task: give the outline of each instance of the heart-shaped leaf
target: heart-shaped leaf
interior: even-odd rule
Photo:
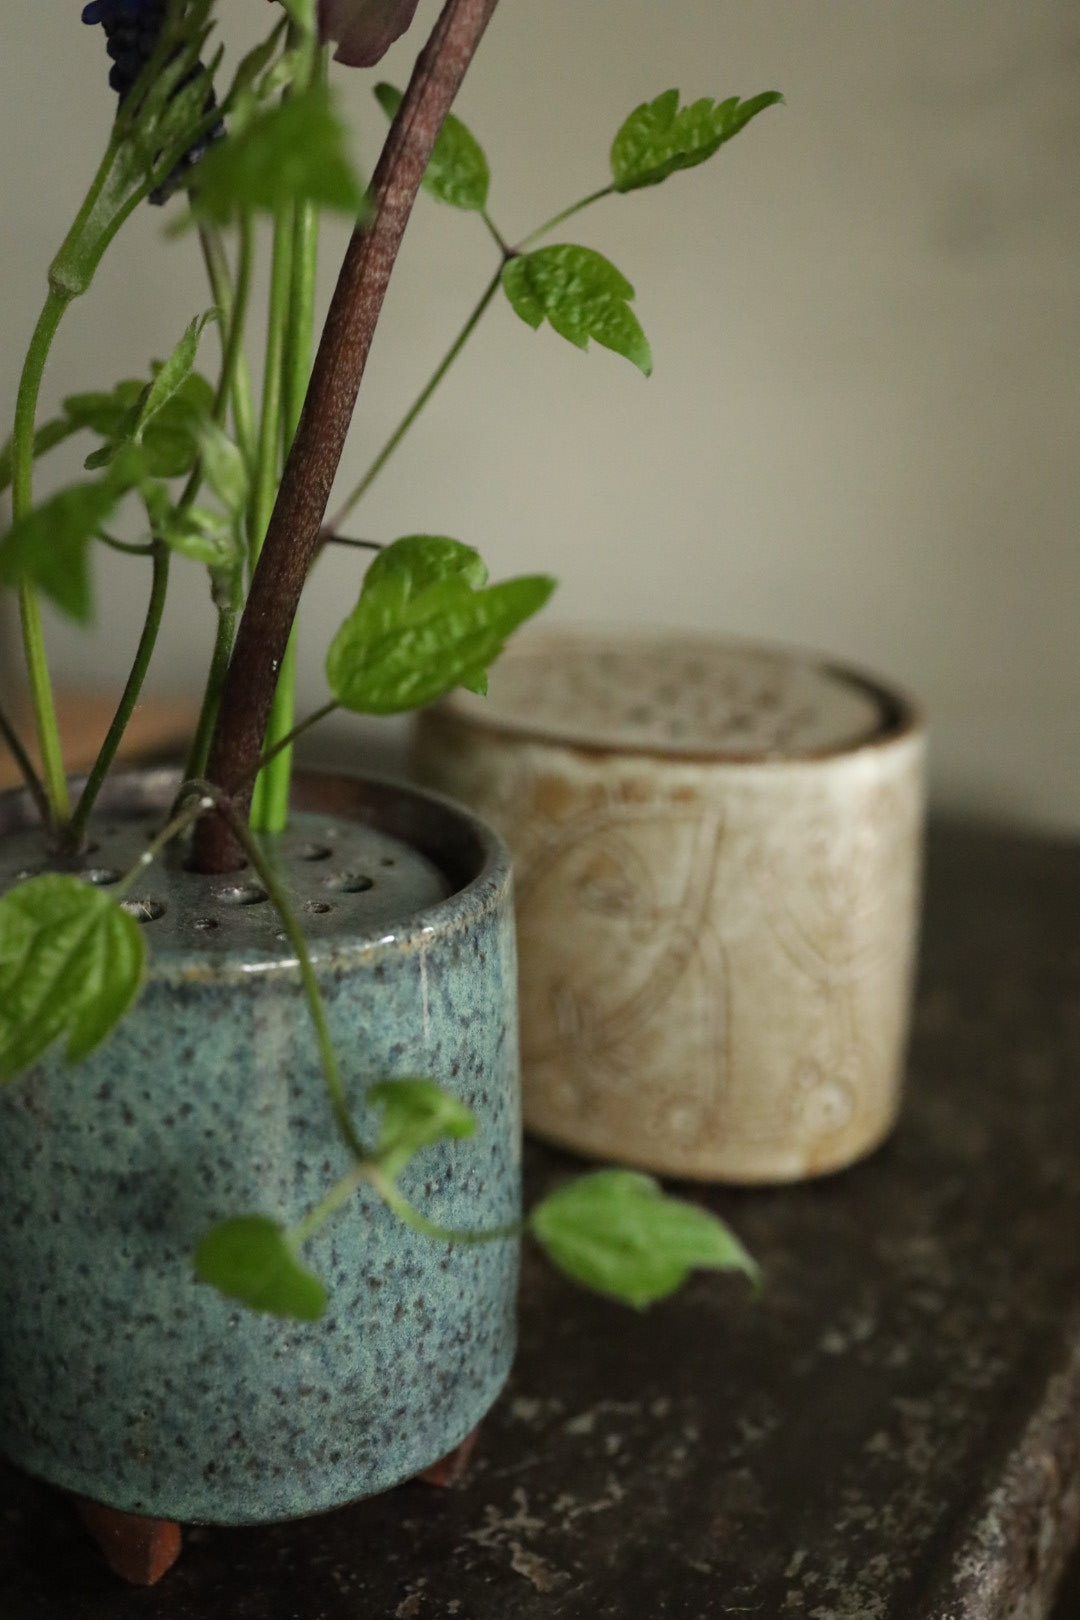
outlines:
[[[22,882],[0,899],[0,1079],[9,1079],[35,1061],[66,1032],[68,1061],[77,1062],[102,1042],[137,997],[144,969],[145,949],[139,925],[101,890],[68,875],[48,874]]]
[[[535,330],[547,319],[555,331],[584,351],[590,338],[626,358],[648,377],[652,369],[652,355],[646,336],[629,305],[634,296],[634,288],[609,260],[595,250],[571,244],[555,244],[509,259],[502,273],[502,285],[515,312]]]
[[[544,605],[555,585],[548,576],[524,576],[482,589],[487,570],[474,550],[444,537],[408,536],[383,550],[367,572],[357,606],[335,636],[326,659],[327,681],[337,701],[353,711],[380,714],[401,712],[432,702],[458,684],[481,686],[483,675],[515,628]]]
[[[580,1177],[557,1190],[532,1209],[528,1219],[530,1229],[556,1267],[581,1284],[640,1308],[678,1289],[693,1268],[741,1271],[757,1283],[759,1270],[737,1239],[719,1219],[698,1205],[667,1197],[654,1179],[634,1171],[604,1170]]]
[[[327,1300],[326,1289],[320,1279],[300,1264],[283,1228],[267,1216],[251,1215],[228,1219],[213,1227],[201,1240],[193,1257],[197,1275],[227,1297],[236,1299],[253,1309],[276,1316],[309,1321],[323,1315]]]
[[[620,128],[611,148],[611,165],[616,191],[624,192],[659,183],[677,170],[691,168],[708,159],[764,109],[782,102],[783,96],[774,90],[741,101],[736,95],[718,104],[712,98],[703,98],[680,109],[678,90],[672,89],[635,109]]]

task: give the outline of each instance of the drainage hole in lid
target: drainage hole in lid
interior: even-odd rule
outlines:
[[[83,880],[96,887],[106,887],[116,883],[119,879],[121,874],[116,869],[108,868],[92,868],[81,872]]]
[[[220,926],[217,918],[210,916],[205,916],[194,919],[193,924],[194,929],[200,931],[211,931],[215,930]]]
[[[331,857],[332,850],[328,845],[316,842],[310,842],[300,847],[297,852],[299,859],[310,862],[322,861]]]
[[[395,865],[395,858],[390,856],[383,856],[380,860],[380,864],[384,867],[391,867]]]
[[[249,906],[264,903],[268,898],[267,891],[257,884],[241,884],[224,887],[214,891],[214,899],[223,904],[239,906]]]
[[[325,886],[332,891],[351,894],[366,892],[373,887],[373,879],[363,873],[357,872],[341,872],[333,875],[326,879]]]
[[[329,902],[312,900],[305,903],[304,910],[310,913],[319,914],[325,914],[331,912],[334,908]]]
[[[151,898],[140,898],[120,901],[121,908],[130,916],[140,923],[145,923],[158,920],[165,914],[166,908],[164,902]]]

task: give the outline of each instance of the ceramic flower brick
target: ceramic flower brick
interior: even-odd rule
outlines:
[[[48,294],[24,364],[13,435],[0,456],[0,483],[11,488],[13,520],[0,542],[0,580],[17,590],[42,766],[40,773],[2,707],[0,727],[37,806],[59,870],[21,882],[0,901],[0,1078],[13,1078],[59,1041],[75,1063],[106,1038],[140,992],[146,951],[139,927],[118,903],[138,874],[175,839],[193,838],[191,858],[205,872],[230,870],[247,859],[271,895],[297,958],[323,1055],[329,1105],[352,1158],[351,1172],[296,1229],[285,1230],[266,1213],[242,1214],[207,1233],[193,1260],[202,1279],[257,1309],[309,1317],[323,1310],[324,1288],[299,1259],[303,1242],[363,1183],[406,1221],[440,1239],[508,1236],[433,1229],[398,1191],[400,1169],[429,1143],[470,1132],[471,1116],[432,1079],[376,1082],[368,1096],[382,1110],[379,1140],[363,1143],[351,1121],[302,932],[269,867],[259,836],[283,827],[292,741],[335,708],[386,715],[428,703],[460,683],[478,692],[508,635],[547,600],[553,582],[539,574],[490,585],[477,552],[449,537],[410,535],[376,549],[354,607],[326,656],[328,702],[297,722],[292,711],[291,627],[304,580],[325,543],[350,544],[344,523],[498,293],[531,329],[544,325],[583,350],[595,339],[649,375],[652,359],[627,280],[601,253],[550,233],[600,198],[639,191],[706,161],[780,95],[682,102],[674,89],[635,109],[613,137],[608,181],[512,247],[488,212],[489,167],[480,144],[448,110],[498,0],[445,0],[404,93],[383,82],[372,87],[391,124],[369,184],[356,178],[327,79],[330,48],[344,68],[370,69],[413,21],[418,0],[270,0],[267,32],[227,77],[214,36],[216,0],[90,0],[82,21],[103,29],[119,104],[110,140],[82,207],[48,271]],[[151,658],[174,558],[205,567],[218,628],[184,789],[139,866],[107,893],[62,870],[64,857],[78,850]],[[329,523],[325,512],[387,283],[420,185],[442,203],[474,213],[494,242],[498,263],[459,337],[365,476]],[[166,204],[200,240],[211,293],[170,352],[144,374],[67,398],[57,418],[38,421],[38,396],[52,337],[143,200]],[[556,1264],[586,1284],[640,1305],[671,1291],[695,1265],[755,1271],[736,1239],[702,1209],[664,1196],[650,1178],[613,1169],[585,1176],[548,1197],[523,1223]],[[92,617],[91,553],[101,545],[132,553],[152,570],[149,606],[130,676],[102,751],[74,805],[63,770],[39,611],[41,596],[79,624]],[[358,220],[318,345],[313,344],[318,216],[329,209]],[[246,359],[256,218],[273,221],[263,397],[257,402]],[[75,434],[90,438],[84,478],[39,500],[33,494],[35,459]],[[209,376],[197,367],[215,341],[220,355]]]

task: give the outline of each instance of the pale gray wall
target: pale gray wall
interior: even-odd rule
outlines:
[[[614,259],[638,288],[637,308],[657,355],[651,382],[602,350],[587,357],[497,307],[434,407],[371,498],[358,527],[381,538],[427,528],[478,544],[496,573],[542,566],[562,579],[552,618],[683,625],[806,645],[865,664],[913,688],[933,716],[935,789],[943,802],[1080,830],[1080,751],[1077,746],[1080,462],[1080,12],[1053,0],[504,0],[458,104],[493,160],[492,213],[512,236],[602,181],[612,131],[635,103],[673,84],[692,96],[782,88],[789,105],[766,115],[713,163],[650,192],[604,202],[570,229]],[[76,23],[77,6],[44,0],[10,9],[1,61],[3,299],[0,304],[0,396],[9,412],[20,351],[38,308],[41,266],[63,233],[111,117],[100,36]],[[426,375],[490,272],[490,245],[478,223],[422,199],[407,240],[341,478],[355,477]],[[190,243],[163,245],[161,215],[145,209],[58,341],[44,401],[142,369],[206,302]],[[50,640],[62,678],[101,685],[121,674],[146,586],[140,567],[101,559],[99,628],[89,636],[50,621]],[[183,563],[152,680],[160,691],[180,687],[211,630],[199,571]],[[355,564],[339,556],[321,566],[303,619],[305,699],[321,694],[320,647],[356,591]],[[383,127],[361,75],[340,74],[367,157]],[[266,0],[228,0],[229,37],[265,22]],[[385,66],[400,83],[412,54],[405,41]],[[342,233],[335,231],[323,257],[326,289]]]

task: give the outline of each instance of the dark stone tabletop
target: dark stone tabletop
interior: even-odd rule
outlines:
[[[440,1491],[416,1483],[319,1519],[265,1529],[189,1531],[183,1560],[152,1590],[127,1590],[110,1574],[65,1501],[0,1464],[0,1615],[3,1620],[580,1620],[699,1620],[738,1615],[784,1620],[1046,1620],[1080,1524],[1080,848],[1032,837],[943,825],[931,837],[922,971],[905,1114],[893,1139],[863,1166],[815,1184],[775,1191],[700,1193],[731,1221],[765,1268],[768,1290],[758,1303],[736,1279],[700,1275],[675,1299],[641,1315],[572,1290],[532,1256],[525,1263],[519,1360],[510,1387],[485,1424],[463,1483]],[[533,1147],[528,1165],[533,1194],[572,1169],[571,1160]],[[1080,1581],[1072,1577],[1054,1620],[1080,1616]]]

